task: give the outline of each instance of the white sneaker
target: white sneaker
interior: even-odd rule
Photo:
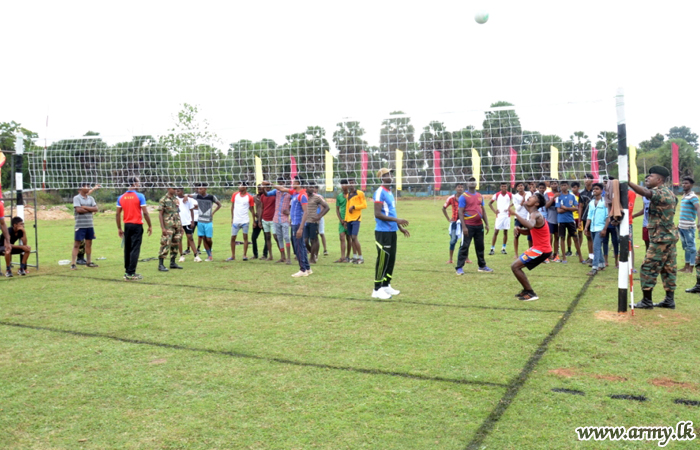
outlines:
[[[182,257],[181,255],[178,261],[179,262],[185,262],[185,256],[183,255]]]
[[[399,295],[401,291],[393,289],[390,285],[387,286],[383,287],[382,290],[391,296]]]
[[[309,275],[313,274],[313,272],[310,268],[306,273]]]
[[[306,277],[310,274],[309,273],[304,271],[300,271],[296,273],[291,275],[293,277]]]
[[[199,256],[195,256],[194,261],[195,262],[202,262],[202,260]]]
[[[378,289],[380,290],[374,290],[372,294],[372,298],[385,299],[390,299],[392,296],[384,290],[382,289]]]

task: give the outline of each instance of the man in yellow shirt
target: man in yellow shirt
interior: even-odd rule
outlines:
[[[367,208],[365,195],[361,190],[357,190],[354,178],[347,181],[349,181],[345,220],[347,224],[347,232],[350,237],[353,254],[352,262],[355,264],[363,264],[364,262],[358,237],[362,214],[362,210]]]

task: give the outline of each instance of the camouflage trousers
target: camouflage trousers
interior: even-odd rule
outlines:
[[[657,243],[651,242],[640,270],[640,276],[641,286],[643,290],[652,289],[656,285],[657,277],[660,274],[665,291],[674,291],[676,287],[677,261],[676,242],[668,243]]]
[[[179,251],[179,246],[182,236],[182,230],[180,222],[165,222],[167,234],[161,236],[160,245],[159,258],[167,258],[169,252],[171,257],[177,256]]]

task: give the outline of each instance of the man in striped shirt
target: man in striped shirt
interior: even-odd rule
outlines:
[[[681,201],[680,218],[678,227],[682,246],[685,252],[685,267],[679,272],[686,273],[692,273],[696,255],[695,236],[695,231],[697,218],[700,213],[700,202],[692,189],[695,181],[690,177],[685,176],[682,181],[683,195]]]
[[[455,193],[447,198],[442,208],[442,211],[449,224],[448,232],[450,237],[449,250],[449,259],[447,264],[453,264],[453,256],[455,247],[457,242],[461,236],[461,227],[459,219],[459,199],[464,191],[464,187],[463,183],[458,183],[455,188]],[[447,206],[451,206],[451,216],[448,216],[447,211]]]

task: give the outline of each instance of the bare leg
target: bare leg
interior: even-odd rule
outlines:
[[[79,241],[74,241],[74,244],[72,252],[72,256],[71,265],[75,265],[76,263],[77,257],[80,247],[81,242]]]
[[[247,251],[249,243],[248,242],[248,235],[245,233],[243,233],[244,245],[244,258],[247,258]]]
[[[492,242],[491,247],[495,247],[495,245],[499,231],[500,230],[496,229],[492,238]]]
[[[91,262],[91,256],[92,240],[85,239],[85,253],[86,259],[88,266]]]
[[[230,245],[231,249],[231,255],[232,260],[235,260],[235,256],[236,238],[237,236],[235,235],[231,237]]]
[[[327,254],[327,250],[326,239],[325,234],[320,234],[320,236],[324,252],[324,254]]]
[[[268,252],[268,261],[273,261],[272,244],[271,232],[266,232],[264,233],[265,237],[265,242]]]
[[[532,288],[527,277],[523,271],[524,263],[519,259],[512,263],[511,268],[512,272],[523,288],[523,290],[532,291]]]

